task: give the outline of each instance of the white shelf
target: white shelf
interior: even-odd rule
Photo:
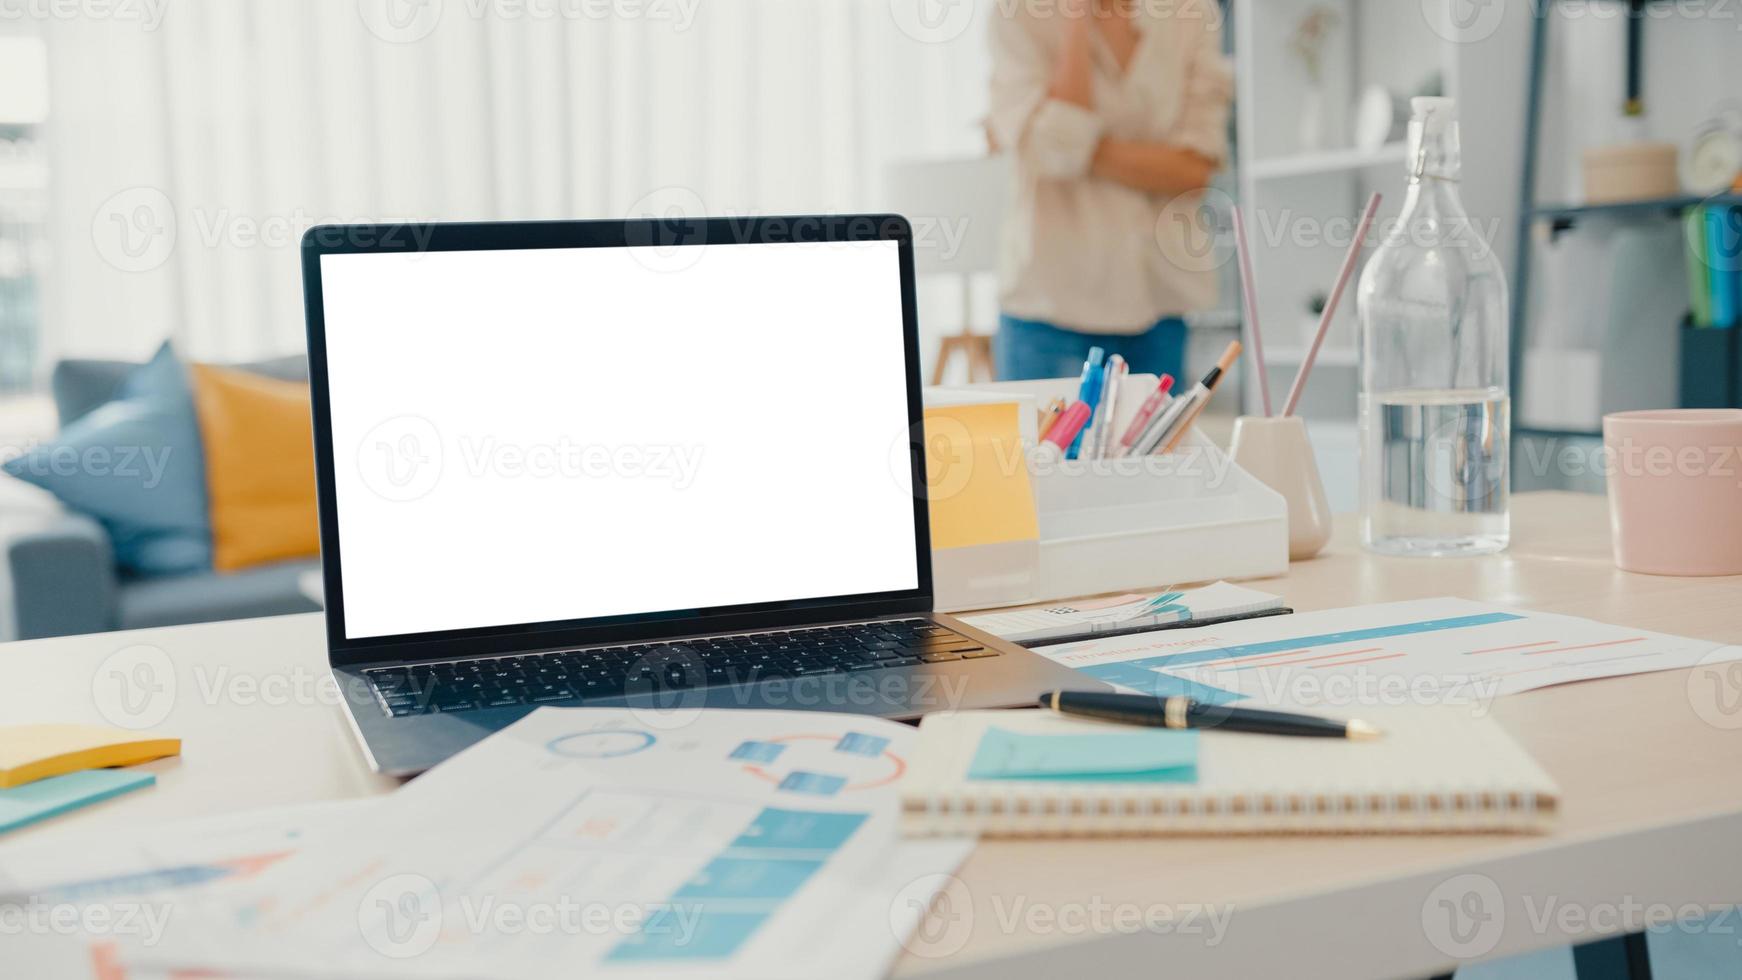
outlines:
[[[1351,367],[1358,366],[1358,351],[1352,347],[1338,347],[1326,346],[1319,349],[1314,366]],[[1298,365],[1305,359],[1306,347],[1288,347],[1274,348],[1266,347],[1265,358],[1270,365]]]
[[[1402,165],[1407,151],[1406,143],[1392,142],[1370,151],[1353,148],[1250,161],[1248,175],[1255,180],[1277,179],[1353,171],[1379,166]]]

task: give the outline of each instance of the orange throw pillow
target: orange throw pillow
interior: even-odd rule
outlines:
[[[243,371],[196,364],[190,369],[204,450],[215,569],[224,573],[274,561],[315,556],[320,552],[311,425],[310,391],[307,385],[270,378]]]

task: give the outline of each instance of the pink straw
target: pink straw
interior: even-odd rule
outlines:
[[[1366,236],[1380,203],[1381,195],[1375,191],[1370,198],[1351,242],[1335,284],[1324,309],[1314,337],[1304,356],[1292,385],[1282,413],[1284,417],[1292,415],[1295,410],[1341,297],[1352,275]]]
[[[1266,417],[1272,416],[1272,402],[1262,345],[1249,247],[1240,207],[1232,208],[1232,214],[1240,272],[1240,279],[1245,316],[1250,328],[1251,351],[1259,385],[1263,412]]]

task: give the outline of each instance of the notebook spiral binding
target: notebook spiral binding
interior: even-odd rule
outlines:
[[[930,799],[922,811],[909,808],[904,815],[907,833],[917,836],[993,835],[998,836],[1074,836],[1405,831],[1429,833],[1535,829],[1552,815],[1553,806],[1543,806],[1535,793],[1496,790],[1487,792],[1419,792],[1405,796],[1350,793],[1225,795],[1210,797],[1183,794],[1111,795],[1093,799],[1078,796],[1034,797],[1015,792],[974,794]]]

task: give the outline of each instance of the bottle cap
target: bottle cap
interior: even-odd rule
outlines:
[[[1412,118],[1409,124],[1409,174],[1412,182],[1428,177],[1455,181],[1460,177],[1461,157],[1458,118],[1456,101],[1448,97],[1416,97],[1411,99]]]
[[[1413,118],[1441,120],[1454,123],[1457,119],[1456,99],[1450,97],[1438,96],[1419,96],[1411,98],[1410,102]]]

